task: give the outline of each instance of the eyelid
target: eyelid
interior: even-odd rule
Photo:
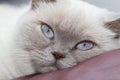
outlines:
[[[46,23],[41,21],[41,26],[44,25],[46,25],[51,28],[51,26]]]

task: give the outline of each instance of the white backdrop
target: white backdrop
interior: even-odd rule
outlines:
[[[108,9],[113,11],[120,12],[120,0],[83,0],[88,2],[91,3],[104,8],[108,8]]]

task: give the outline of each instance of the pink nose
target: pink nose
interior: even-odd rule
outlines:
[[[54,55],[55,59],[58,59],[65,58],[65,55],[61,53],[57,52],[53,52],[53,57]]]

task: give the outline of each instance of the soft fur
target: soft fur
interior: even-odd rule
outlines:
[[[118,21],[117,25],[118,23],[119,25],[119,15],[113,12],[111,12],[105,9],[98,8],[83,1],[79,0],[33,0],[32,5],[28,12],[25,13],[18,22],[14,28],[7,26],[10,28],[5,28],[4,31],[2,29],[2,34],[0,39],[1,41],[2,46],[0,45],[1,48],[0,53],[0,57],[4,57],[2,58],[4,59],[0,58],[0,66],[3,66],[4,69],[0,68],[0,80],[4,80],[30,74],[41,72],[42,73],[48,72],[60,69],[71,67],[81,62],[94,56],[100,55],[102,53],[111,50],[120,48],[119,39],[119,31],[115,33],[114,29],[118,29],[118,26],[110,27],[114,22]],[[45,37],[42,32],[40,28],[42,24],[42,22],[44,22],[48,24],[53,28],[55,35],[55,39],[51,40]],[[74,47],[79,41],[89,40],[97,44],[91,49],[86,51],[82,51],[77,49],[74,49]],[[56,60],[53,55],[52,52],[57,52],[61,53],[66,57],[61,59]],[[4,74],[3,75],[4,72],[8,72]],[[10,35],[5,35],[8,34]]]

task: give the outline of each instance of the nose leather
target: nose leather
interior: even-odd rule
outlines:
[[[53,52],[53,55],[55,59],[60,59],[65,57],[65,55],[61,53],[57,52]]]

